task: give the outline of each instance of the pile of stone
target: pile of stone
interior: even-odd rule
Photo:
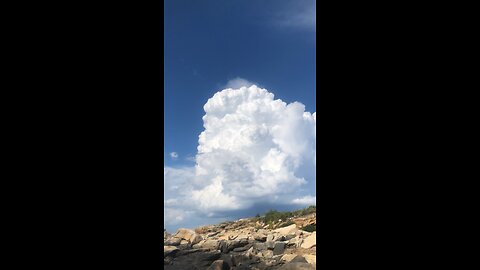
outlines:
[[[214,270],[255,269],[259,270],[280,269],[316,269],[316,232],[307,232],[302,230],[295,224],[273,230],[260,228],[252,220],[240,220],[236,222],[231,222],[195,229],[197,230],[180,229],[173,235],[164,232],[164,269],[193,270],[201,270],[205,269]]]

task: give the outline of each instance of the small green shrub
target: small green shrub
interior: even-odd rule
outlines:
[[[311,232],[316,231],[316,224],[311,224],[306,226],[302,228],[300,229],[304,231]]]
[[[288,221],[288,218],[302,216],[317,212],[316,211],[316,206],[309,206],[309,207],[291,212],[281,212],[273,210],[268,210],[270,211],[266,212],[264,216],[261,216],[257,214],[255,217],[255,221],[262,221],[267,224],[276,223],[280,220],[284,221]]]
[[[296,223],[292,222],[294,221],[289,220],[285,222],[280,224],[281,225],[277,226],[277,228],[286,227]]]

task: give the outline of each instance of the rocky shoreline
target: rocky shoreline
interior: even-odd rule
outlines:
[[[216,225],[201,227],[194,230],[184,229],[178,229],[176,233],[171,235],[164,231],[164,269],[189,270],[227,270],[244,269],[263,270],[278,269],[283,270],[306,269],[316,269],[316,231],[310,232],[301,229],[307,225],[316,224],[316,213],[304,216],[289,218],[287,223],[281,220],[275,223],[266,224],[256,218],[244,219],[233,222],[226,222]]]

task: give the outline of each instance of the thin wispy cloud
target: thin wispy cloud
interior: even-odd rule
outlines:
[[[238,77],[237,77],[230,80],[225,84],[223,88],[230,88],[237,89],[243,87],[249,87],[253,85],[258,85],[258,84],[242,78]]]
[[[273,16],[273,23],[279,27],[311,31],[316,31],[316,4],[315,0],[297,0],[290,2],[284,6],[280,9],[275,12]]]
[[[191,162],[195,162],[195,157],[191,156],[188,156],[184,159]]]
[[[169,154],[172,159],[174,160],[178,159],[178,153],[174,152],[172,152]]]

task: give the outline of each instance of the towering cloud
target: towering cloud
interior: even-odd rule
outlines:
[[[285,204],[292,203],[297,204],[314,202],[314,196],[316,156],[316,113],[305,112],[304,104],[296,102],[288,104],[278,99],[274,99],[274,95],[266,90],[253,85],[236,89],[229,88],[215,94],[204,106],[205,115],[203,116],[204,130],[200,135],[195,168],[176,169],[165,168],[165,187],[170,197],[169,206],[179,212],[178,208],[186,208],[211,216],[219,213],[250,208],[255,204],[264,202]],[[183,186],[179,190],[178,185]]]

